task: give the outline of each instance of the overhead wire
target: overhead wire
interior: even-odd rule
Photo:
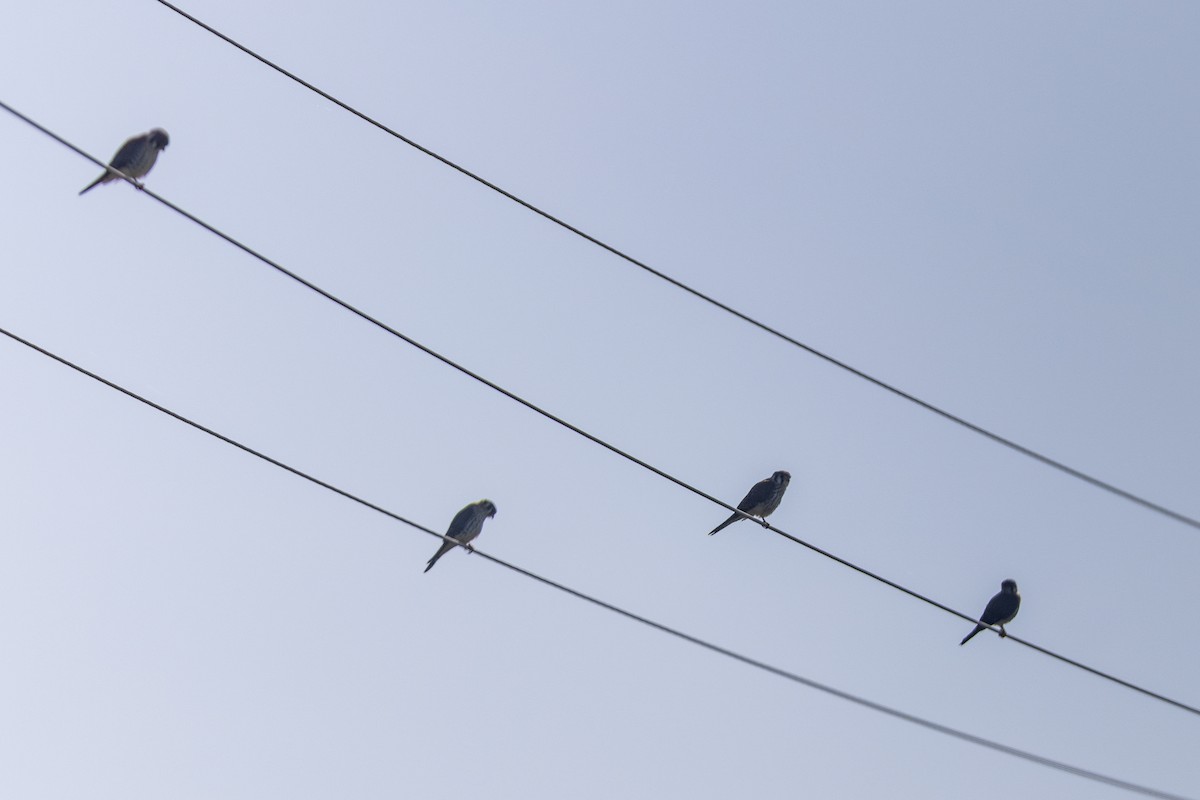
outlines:
[[[402,142],[596,246],[691,295],[793,346],[959,426],[1053,469],[1156,513],[1196,529],[1200,529],[1200,519],[1177,511],[1076,468],[955,414],[797,339],[768,324],[661,271],[571,224],[429,148],[424,146],[304,79],[166,0],[156,0],[163,6],[293,81]]]
[[[578,435],[706,500],[734,513],[743,513],[734,506],[649,463],[548,411],[401,332],[286,268],[226,233],[122,174],[122,178],[156,201],[222,239],[259,261],[384,331],[448,366]],[[760,523],[767,529],[780,536],[909,596],[973,624],[979,623],[977,619],[789,533],[764,521]],[[1200,709],[1060,654],[1010,634],[1007,639],[1084,671],[1200,717]],[[0,107],[86,159],[105,169],[103,162],[0,100]]]
[[[634,612],[499,558],[474,547],[471,551],[491,563],[635,622],[770,674],[932,731],[1036,764],[1120,789],[1164,800],[1190,800],[1185,797],[1076,766],[1014,747],[918,716],[825,684],[725,647]],[[83,367],[0,326],[0,334],[48,358],[174,419],[289,473],[433,537],[457,544],[461,543],[418,523],[219,432]]]

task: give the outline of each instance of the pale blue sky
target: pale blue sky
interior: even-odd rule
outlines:
[[[1033,447],[1195,517],[1200,455],[1197,307],[1200,303],[1200,6],[1189,3],[305,3],[194,2],[188,10],[412,137],[653,265],[855,365]],[[0,342],[0,479],[6,487],[0,553],[0,797],[58,800],[464,797],[579,798],[1112,798],[1132,796],[919,730],[678,643],[455,552],[422,575],[436,542],[209,439],[18,346]],[[11,4],[0,27],[0,98],[104,159],[129,136],[160,125],[172,136],[148,186],[372,314],[596,434],[732,503],[774,469],[790,469],[794,481],[773,523],[964,611],[979,612],[1004,577],[1017,579],[1025,601],[1012,632],[1186,702],[1200,704],[1194,624],[1200,535],[983,441],[706,306],[472,183],[238,53],[151,0]],[[968,626],[744,522],[707,538],[725,512],[511,403],[302,289],[124,185],[75,196],[99,171],[13,117],[0,115],[0,137],[15,157],[0,202],[4,240],[0,324],[261,450],[435,528],[481,496],[498,504],[479,548],[693,633],[866,697],[1045,756],[1199,798],[1200,720],[986,634],[959,648]]]

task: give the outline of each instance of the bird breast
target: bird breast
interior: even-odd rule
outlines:
[[[157,158],[158,150],[150,146],[144,146],[140,151],[127,169],[121,171],[133,178],[139,178],[145,176],[153,166]]]

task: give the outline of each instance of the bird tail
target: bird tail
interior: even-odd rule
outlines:
[[[455,544],[448,542],[443,542],[442,546],[428,562],[423,572],[428,572],[443,555],[455,546]]]
[[[96,186],[106,182],[111,177],[111,173],[107,171],[79,192],[80,196],[89,191]]]
[[[741,514],[734,513],[727,519],[713,530],[709,532],[709,535],[713,535],[741,518]]]
[[[974,630],[970,633],[960,642],[960,646],[963,645],[978,633],[986,628],[981,625],[977,625]]]

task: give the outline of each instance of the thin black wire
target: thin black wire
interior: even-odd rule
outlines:
[[[747,516],[735,507],[597,437],[448,358],[285,268],[246,245],[118,172],[121,177],[160,203],[279,272],[417,349],[544,417],[645,469],[729,511]],[[976,619],[773,526],[765,523],[767,529],[814,552],[934,607],[974,624],[983,624]],[[1200,709],[1145,688],[1009,634],[1007,639],[1152,698],[1200,716]],[[0,101],[0,107],[87,159],[102,167],[103,162]],[[995,632],[994,626],[984,626]]]
[[[708,650],[785,679],[930,730],[1047,767],[1128,791],[1166,800],[1189,800],[1184,797],[1123,780],[1042,756],[931,721],[835,688],[737,652],[625,609],[474,548],[474,553],[490,562],[596,606]],[[9,331],[0,327],[1,334],[63,365],[170,417],[285,471],[431,536],[459,545],[457,541],[266,454],[180,414]]]
[[[827,362],[958,425],[1043,464],[1138,505],[1199,530],[1200,520],[1176,511],[1082,471],[1016,442],[920,398],[792,337],[773,327],[635,258],[574,226],[400,133],[305,80],[165,0],[156,0],[162,5],[288,78],[397,139],[559,226],[654,276],[766,332]]]

